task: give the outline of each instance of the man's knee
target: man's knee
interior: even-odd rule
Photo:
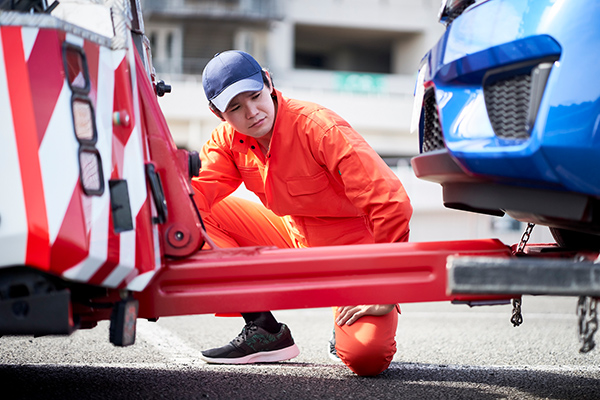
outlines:
[[[356,346],[350,351],[344,351],[344,349],[337,349],[338,356],[353,372],[360,376],[375,376],[386,370],[390,364],[396,351],[396,347],[394,342],[393,346],[383,346],[375,344],[368,345]]]
[[[395,337],[398,320],[396,312],[391,312],[383,316],[365,316],[350,326],[336,327],[336,350],[339,357],[352,371],[361,376],[372,376],[380,374],[388,368],[396,352],[396,344]]]

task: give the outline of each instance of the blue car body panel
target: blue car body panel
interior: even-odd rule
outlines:
[[[512,185],[571,192],[600,197],[600,145],[600,2],[579,0],[487,0],[473,5],[451,23],[444,34],[423,60],[428,66],[425,82],[435,88],[435,99],[445,146],[450,155],[467,175],[493,182]],[[487,112],[483,84],[490,71],[502,71],[506,69],[530,68],[533,63],[550,62],[551,68],[537,108],[536,116],[527,138],[500,138],[495,132]]]

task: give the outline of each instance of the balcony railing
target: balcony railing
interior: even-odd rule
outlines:
[[[204,68],[211,58],[184,58],[180,60],[174,59],[166,59],[161,60],[153,57],[153,66],[158,74],[175,75],[201,75]]]
[[[171,17],[188,18],[204,18],[237,19],[263,21],[281,19],[282,15],[280,2],[273,0],[142,0],[142,10],[146,16],[159,15]]]
[[[344,93],[350,96],[355,95],[390,96],[412,98],[414,86],[414,76],[403,74],[378,74],[368,73],[320,70],[312,70],[294,69],[287,71],[271,71],[274,77],[276,85],[294,89],[307,89],[330,93]],[[204,67],[210,59],[206,58],[184,58],[180,60],[171,59],[165,60],[153,59],[153,64],[159,77],[168,81],[201,82],[201,75]]]

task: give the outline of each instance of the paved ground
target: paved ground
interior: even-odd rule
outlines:
[[[114,348],[108,341],[108,324],[104,323],[91,330],[79,331],[68,337],[0,337],[0,384],[16,393],[4,398],[51,399],[136,399],[166,398],[189,399],[207,398],[238,399],[306,399],[329,398],[358,399],[506,399],[600,399],[600,349],[580,355],[576,326],[576,298],[525,297],[523,306],[524,324],[515,329],[510,322],[510,306],[472,308],[444,303],[404,304],[397,337],[398,351],[390,368],[376,378],[358,378],[343,366],[330,361],[325,351],[332,325],[330,309],[275,311],[276,317],[289,325],[302,352],[300,356],[289,362],[248,366],[218,366],[205,364],[197,358],[201,349],[220,345],[237,335],[243,326],[241,318],[217,318],[211,315],[163,318],[156,323],[139,321],[136,345],[125,348]]]

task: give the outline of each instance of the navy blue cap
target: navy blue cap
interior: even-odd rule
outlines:
[[[250,91],[259,91],[263,89],[262,69],[258,62],[249,54],[241,51],[231,50],[216,54],[206,66],[202,75],[202,80],[203,86],[207,99],[213,103],[221,112],[225,111],[229,103],[234,97],[240,93]]]

